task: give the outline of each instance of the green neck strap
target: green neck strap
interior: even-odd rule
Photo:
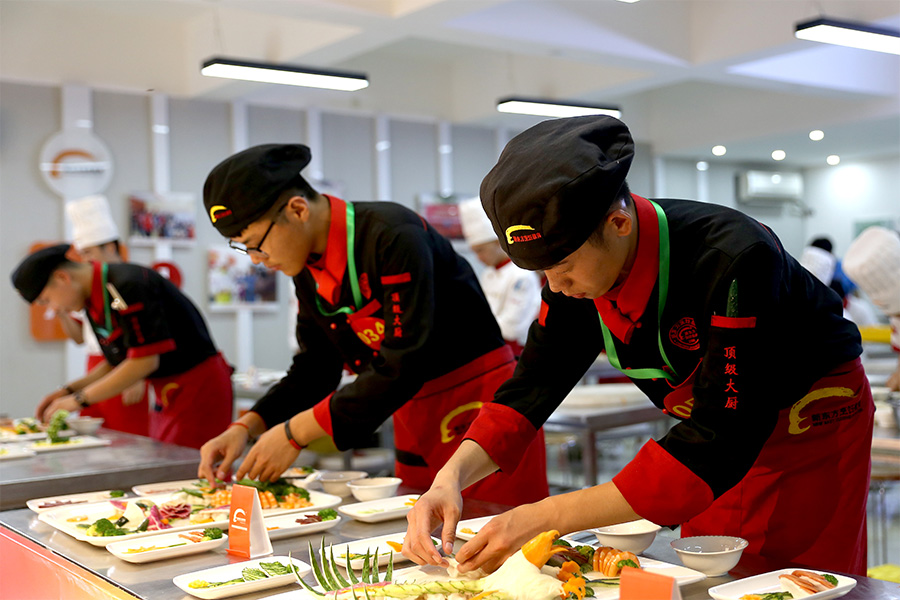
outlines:
[[[650,201],[657,213],[659,228],[659,275],[658,328],[657,335],[660,354],[671,372],[655,368],[623,369],[618,359],[613,337],[598,312],[603,334],[605,349],[610,363],[613,367],[629,377],[635,379],[647,379],[664,378],[668,380],[673,380],[678,376],[667,357],[662,342],[661,333],[659,329],[667,297],[670,261],[669,248],[669,236],[667,220],[664,212],[660,206],[654,202]]]
[[[105,337],[109,337],[112,332],[111,311],[109,298],[109,294],[107,289],[108,271],[108,265],[104,262],[101,266],[101,279],[103,295],[103,303],[105,322],[105,328],[97,326],[96,329]]]
[[[351,290],[357,310],[362,307],[362,296],[359,288],[356,269],[354,249],[355,245],[355,211],[352,202],[346,202],[347,260]],[[340,307],[335,310],[330,312],[325,309],[320,300],[317,283],[315,296],[317,307],[320,313],[325,316],[334,316],[338,314],[351,314],[355,311],[349,307]]]

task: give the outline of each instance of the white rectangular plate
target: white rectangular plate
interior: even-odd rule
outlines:
[[[27,445],[28,448],[38,453],[89,448],[96,447],[107,446],[111,444],[111,440],[90,436],[73,436],[63,442],[51,444],[40,441],[33,442]]]
[[[197,580],[202,580],[211,582],[224,581],[240,577],[243,569],[248,567],[257,568],[260,562],[279,562],[286,565],[292,562],[298,570],[301,578],[311,571],[311,566],[297,559],[291,559],[286,556],[270,556],[231,564],[189,573],[175,577],[172,582],[184,592],[199,598],[211,600],[250,593],[291,584],[295,584],[295,577],[293,573],[281,576],[270,577],[263,579],[217,587],[196,589],[188,587],[190,583]]]
[[[470,540],[479,532],[481,528],[489,522],[495,516],[486,516],[488,517],[483,517],[465,520],[458,523],[456,530],[456,537],[465,540]]]
[[[153,536],[149,539],[121,541],[112,543],[106,546],[107,550],[118,558],[131,563],[144,563],[198,553],[214,550],[228,542],[228,536],[224,535],[218,539],[199,542],[194,542],[180,536],[185,532],[180,533],[166,533]],[[136,549],[149,546],[161,547],[160,549],[129,553],[128,549]],[[198,527],[187,531],[202,531],[204,527]],[[177,546],[167,547],[175,544],[183,544]]]
[[[339,507],[338,511],[347,516],[360,521],[372,523],[405,517],[410,512],[413,502],[418,499],[420,495],[406,495],[395,497],[351,504]]]
[[[315,523],[305,524],[298,523],[295,521],[309,514],[315,514],[319,511],[311,511],[304,509],[304,512],[298,512],[269,517],[265,518],[264,521],[270,540],[273,540],[302,535],[306,535],[326,530],[331,528],[341,522],[342,518],[339,516],[334,519]]]
[[[228,528],[229,524],[227,516],[219,520],[203,523],[191,523],[187,520],[163,531],[151,531],[129,534],[122,536],[111,536],[107,537],[87,536],[84,529],[77,527],[78,522],[69,522],[67,519],[78,516],[88,516],[82,523],[92,523],[97,520],[112,515],[115,511],[115,507],[108,501],[98,503],[53,509],[40,514],[38,518],[52,527],[77,539],[98,546],[106,546],[112,543],[155,535],[209,527]],[[272,515],[315,511],[335,506],[342,501],[339,497],[310,490],[310,500],[313,506],[296,509],[263,509],[263,517]],[[162,494],[160,495],[143,497],[160,504],[171,498],[173,494]]]
[[[338,565],[347,568],[347,553],[354,554],[365,554],[368,550],[373,555],[378,551],[378,566],[386,566],[393,552],[393,564],[409,560],[386,543],[390,541],[402,546],[406,532],[400,533],[335,544],[333,546],[335,561]],[[361,571],[364,565],[364,559],[358,558],[350,562],[350,567],[357,571]],[[440,541],[432,537],[433,541],[439,545]]]
[[[180,491],[182,488],[195,489],[199,489],[195,484],[200,480],[196,479],[180,480],[146,484],[136,485],[132,487],[132,491],[139,496],[143,496],[172,493]]]
[[[742,595],[754,593],[779,592],[781,588],[778,576],[782,574],[791,574],[795,569],[782,569],[712,587],[708,591],[711,597],[716,600],[738,600]],[[823,600],[840,597],[848,593],[856,584],[856,580],[837,574],[831,574],[838,580],[838,584],[835,588],[808,596],[803,600]],[[808,570],[825,575],[827,572],[811,569]]]
[[[27,507],[36,513],[40,513],[58,508],[77,506],[82,504],[86,504],[100,502],[111,499],[110,490],[105,491],[100,491],[47,497],[29,500],[26,503]],[[60,501],[68,503],[55,506],[42,506],[42,505]],[[130,498],[122,497],[116,499],[127,500]]]
[[[32,457],[36,454],[34,451],[23,446],[8,445],[0,447],[0,460],[10,460]]]
[[[0,430],[0,442],[26,442],[43,440],[47,438],[47,434],[44,432],[39,432],[23,434],[18,434],[12,433],[6,430]],[[77,433],[73,430],[70,429],[61,431],[58,435],[61,437],[68,437],[73,436]]]

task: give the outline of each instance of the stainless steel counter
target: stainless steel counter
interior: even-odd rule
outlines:
[[[128,489],[134,485],[196,477],[200,456],[198,450],[159,442],[149,438],[100,428],[96,436],[111,440],[112,444],[104,447],[72,449],[41,453],[29,458],[2,461],[0,465],[0,510],[23,507],[28,499],[65,494],[110,489]]]
[[[37,520],[37,515],[27,509],[0,512],[0,526],[31,540],[117,586],[137,598],[149,600],[191,600],[191,596],[184,594],[171,582],[175,576],[238,561],[223,550],[140,565],[130,564],[116,558],[106,550],[76,540]],[[685,586],[681,589],[683,600],[707,600],[709,588],[743,577],[792,566],[745,558],[729,575],[709,579]],[[345,518],[343,522],[325,533],[326,544],[350,541],[405,531],[406,521],[402,518],[376,524],[367,524]],[[857,586],[843,598],[847,600],[886,600],[900,598],[900,585],[857,576]],[[318,544],[323,533],[273,541],[274,555],[286,555],[290,552],[302,561],[309,562],[307,543]],[[671,531],[662,529],[645,555],[666,562],[680,564],[669,544],[677,535]],[[300,587],[292,585],[240,596],[241,600],[251,600],[278,595],[290,598],[301,598]],[[463,519],[500,513],[504,507],[493,504],[469,501],[464,508]]]

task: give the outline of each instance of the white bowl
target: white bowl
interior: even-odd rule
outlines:
[[[652,543],[661,527],[645,519],[638,520],[594,529],[591,530],[601,544],[621,550],[638,554],[647,549]]]
[[[334,471],[330,472],[325,472],[318,478],[325,492],[342,497],[350,496],[351,492],[348,483],[367,477],[368,473],[364,471]]]
[[[73,417],[67,420],[68,425],[77,433],[81,435],[91,435],[95,433],[104,422],[104,418],[81,416]]]
[[[737,564],[743,551],[749,545],[748,541],[742,538],[730,536],[695,536],[678,539],[671,542],[672,547],[685,567],[699,571],[711,577],[724,575]]]
[[[402,479],[395,477],[377,477],[371,478],[359,479],[348,484],[353,496],[360,501],[365,501],[374,500],[391,497],[395,495]]]

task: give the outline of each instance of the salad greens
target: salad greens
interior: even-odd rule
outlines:
[[[116,525],[108,519],[102,517],[87,528],[86,535],[93,536],[100,536],[104,537],[109,536],[115,536],[126,535],[130,532]]]
[[[319,511],[318,511],[317,515],[324,521],[337,519],[338,513],[333,509],[324,509]]]
[[[209,582],[202,580],[197,580],[189,583],[188,586],[193,589],[203,589],[246,582],[291,574],[293,572],[290,566],[285,565],[276,561],[271,562],[259,562],[259,568],[246,567],[242,571],[242,577],[220,582]]]
[[[65,410],[58,410],[52,416],[46,430],[49,443],[59,443],[67,440],[58,435],[60,431],[68,429],[68,424],[65,422],[70,413]]]
[[[309,499],[309,492],[304,488],[295,486],[282,477],[274,482],[259,481],[245,478],[235,483],[242,485],[253,487],[262,492],[270,491],[277,498],[281,498],[290,494],[296,494],[307,500]]]

